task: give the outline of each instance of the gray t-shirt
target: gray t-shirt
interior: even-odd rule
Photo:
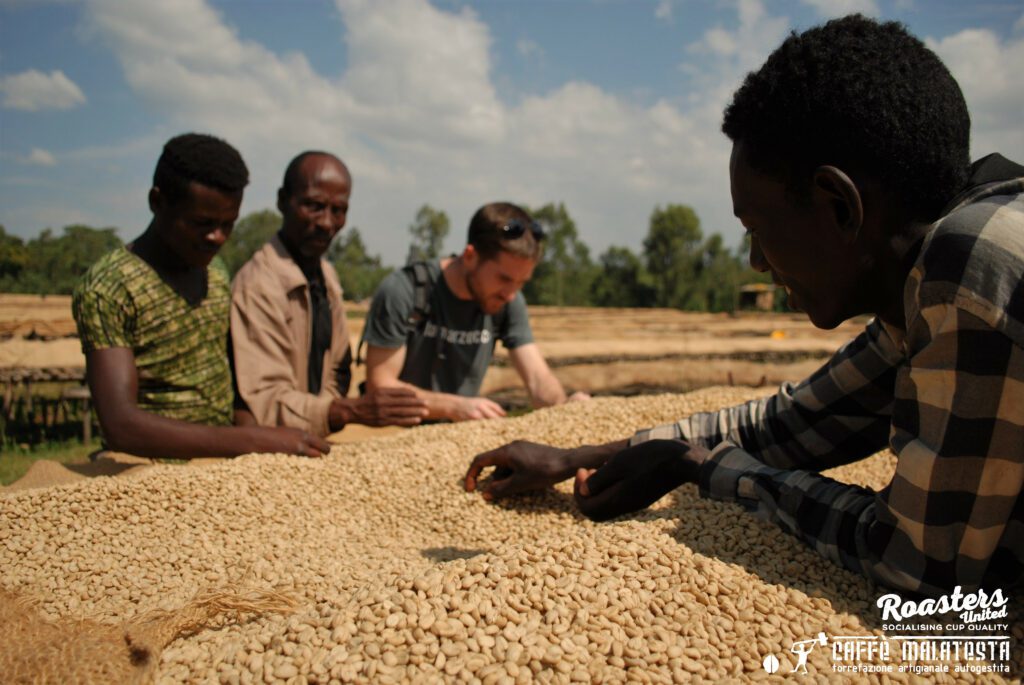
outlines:
[[[495,316],[485,314],[474,301],[459,299],[452,293],[443,277],[438,260],[426,262],[428,269],[430,311],[428,317],[414,326],[410,321],[415,309],[415,278],[411,268],[404,268],[389,275],[378,288],[367,316],[364,337],[368,345],[391,349],[406,346],[405,362],[399,379],[423,389],[465,396],[477,395],[493,353],[496,340],[501,340],[507,350],[533,342],[525,300],[521,292]]]

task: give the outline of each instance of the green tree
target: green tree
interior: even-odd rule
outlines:
[[[425,204],[418,211],[414,223],[408,227],[412,238],[406,263],[409,264],[418,261],[438,258],[441,254],[444,241],[450,230],[450,223],[447,214],[442,210],[436,210]]]
[[[382,266],[379,255],[369,255],[358,228],[353,227],[345,230],[340,238],[334,241],[327,253],[327,258],[334,266],[346,298],[355,301],[360,301],[372,296],[378,285],[392,270]]]
[[[593,305],[607,307],[652,307],[655,301],[655,291],[649,275],[639,257],[626,247],[611,246],[599,257],[600,269],[593,285],[592,300]]]
[[[29,253],[22,239],[16,236],[8,235],[4,227],[0,224],[0,283],[4,283],[8,279],[16,279],[29,262]]]
[[[764,284],[772,284],[772,278],[770,272],[760,272],[753,269],[750,265],[749,259],[751,244],[751,233],[744,233],[736,253],[736,257],[741,266],[740,281],[740,286],[757,283]],[[787,299],[784,289],[779,288],[775,292],[773,310],[780,312],[792,311],[787,307]]]
[[[734,312],[739,305],[739,289],[744,268],[741,262],[724,244],[720,234],[714,233],[706,240],[702,247],[695,271],[695,284],[692,290],[688,308],[714,312]]]
[[[232,277],[258,249],[262,247],[281,228],[282,216],[273,209],[265,209],[248,214],[237,222],[228,241],[223,245],[219,253]]]
[[[684,205],[669,204],[663,209],[659,206],[654,209],[650,218],[648,234],[643,243],[646,266],[654,281],[656,292],[656,303],[660,306],[680,308],[699,308],[694,296],[695,272],[700,259],[702,235],[699,219],[693,209]]]
[[[49,228],[43,230],[39,236],[26,244],[27,262],[16,278],[4,277],[0,283],[0,287],[11,292],[46,294],[70,294],[80,278],[97,259],[121,245],[121,241],[113,227],[99,229],[77,224],[64,227],[62,235],[58,236]]]
[[[588,247],[579,237],[575,223],[562,203],[555,205],[550,203],[529,213],[544,226],[546,234],[543,257],[523,291],[528,301],[538,304],[566,306],[584,306],[592,304],[590,290],[598,271],[592,261]]]

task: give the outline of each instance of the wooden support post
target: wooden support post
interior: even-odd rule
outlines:
[[[91,403],[91,396],[88,386],[81,386],[65,389],[62,396],[69,399],[81,401],[82,439],[84,443],[89,443],[92,438]]]
[[[83,443],[87,444],[91,443],[92,437],[91,405],[90,400],[87,396],[82,403],[82,429]]]
[[[14,393],[14,381],[10,379],[6,382],[3,403],[3,409],[4,417],[9,423],[13,415]]]

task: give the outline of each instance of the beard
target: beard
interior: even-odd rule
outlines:
[[[470,294],[474,302],[485,314],[494,315],[505,306],[505,302],[498,296],[487,297],[482,294],[482,289],[479,283],[475,281],[476,271],[466,274],[466,287]]]

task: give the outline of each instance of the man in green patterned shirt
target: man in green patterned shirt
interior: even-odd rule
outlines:
[[[283,452],[318,457],[330,448],[324,440],[295,429],[234,425],[233,394],[227,353],[230,295],[229,276],[216,254],[233,230],[249,173],[239,153],[228,143],[208,135],[190,133],[175,137],[166,144],[155,171],[148,201],[154,217],[145,232],[131,243],[104,256],[88,271],[74,291],[73,310],[87,365],[87,378],[107,448],[140,456],[173,458],[230,457],[253,452]]]

